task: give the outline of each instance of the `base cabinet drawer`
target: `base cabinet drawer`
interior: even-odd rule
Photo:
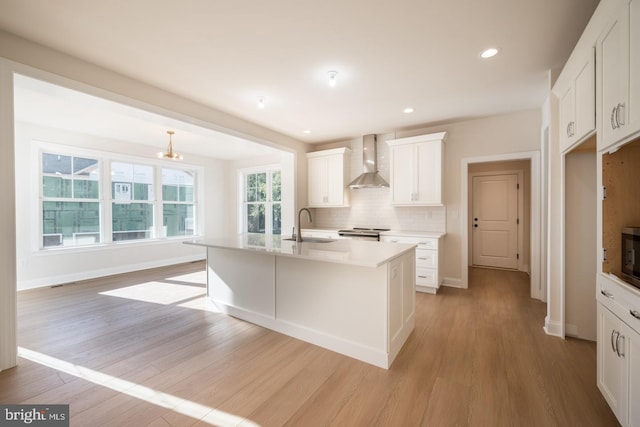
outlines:
[[[437,272],[436,270],[420,268],[416,268],[416,285],[429,286],[433,287],[437,286]]]
[[[416,268],[437,268],[438,264],[438,255],[437,251],[431,250],[416,249]]]

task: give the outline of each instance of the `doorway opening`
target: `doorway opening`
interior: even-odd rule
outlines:
[[[501,155],[462,159],[462,205],[461,214],[462,272],[464,287],[469,287],[469,268],[475,265],[484,267],[515,270],[528,273],[530,278],[530,294],[532,298],[543,299],[542,283],[540,271],[541,253],[541,217],[540,152],[526,152]],[[515,222],[508,231],[504,229],[504,222],[494,220],[510,214]],[[485,195],[480,194],[474,211],[474,179],[479,192]],[[520,201],[517,191],[506,194],[508,188],[514,185],[520,192]],[[479,256],[474,261],[474,250]],[[505,192],[496,198],[496,194]]]

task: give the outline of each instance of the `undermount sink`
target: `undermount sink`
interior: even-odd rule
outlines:
[[[302,239],[302,243],[308,242],[309,243],[329,243],[335,241],[334,239],[323,238],[315,237],[303,237]],[[286,238],[282,240],[290,241],[294,241],[295,243],[296,239],[294,238]]]

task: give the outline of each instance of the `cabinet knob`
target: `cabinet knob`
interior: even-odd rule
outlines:
[[[474,227],[477,228],[478,226],[478,224],[474,224]]]
[[[636,310],[630,310],[630,314],[635,318],[640,320],[640,312]]]

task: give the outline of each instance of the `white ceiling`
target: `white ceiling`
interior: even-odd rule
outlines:
[[[285,134],[306,142],[322,142],[443,122],[540,107],[548,91],[547,69],[561,69],[598,2],[593,0],[328,0],[311,2],[298,0],[247,1],[197,0],[165,1],[149,0],[0,0],[0,28]],[[501,53],[487,61],[479,58],[481,50],[496,45]],[[328,70],[338,70],[338,85],[331,89],[326,82]],[[266,97],[266,109],[255,108],[258,95]],[[407,105],[416,109],[411,115],[401,112]]]
[[[152,153],[165,150],[169,140],[166,130],[172,130],[176,133],[173,138],[175,150],[180,153],[190,153],[184,157],[188,160],[189,155],[199,155],[228,160],[236,160],[270,155],[279,151],[266,146],[189,123],[139,109],[25,76],[18,75],[14,76],[14,120],[62,130],[72,131],[128,143],[147,145],[154,147]]]

